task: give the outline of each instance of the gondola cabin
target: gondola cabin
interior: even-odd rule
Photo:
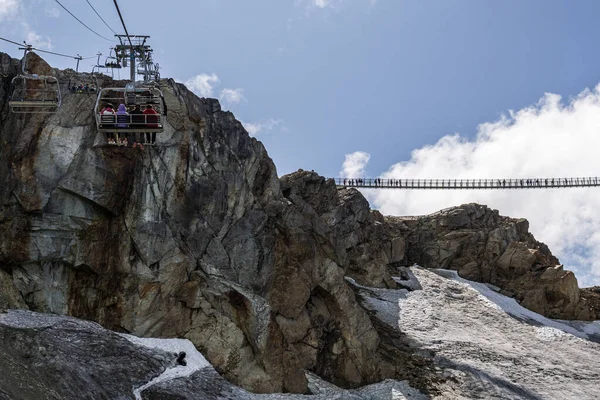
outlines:
[[[55,77],[32,74],[18,75],[11,81],[12,92],[9,101],[9,106],[12,112],[17,114],[28,113],[55,113],[61,105],[61,94],[58,80]]]
[[[98,131],[108,133],[163,133],[163,125],[166,112],[162,91],[154,87],[135,87],[129,85],[124,88],[103,88],[98,93],[95,109],[95,115]]]

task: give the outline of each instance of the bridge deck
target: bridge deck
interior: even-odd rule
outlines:
[[[335,178],[335,182],[338,187],[349,187],[379,189],[440,189],[461,190],[508,189],[538,189],[559,188],[582,187],[593,187],[600,186],[600,177],[581,177],[579,178],[534,178],[512,179],[393,179],[371,178]]]

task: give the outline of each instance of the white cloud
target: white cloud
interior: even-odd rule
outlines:
[[[342,166],[342,169],[339,174],[341,178],[354,178],[365,177],[366,167],[371,156],[367,152],[358,151],[353,153],[345,155],[345,160]]]
[[[7,18],[11,17],[17,14],[21,6],[20,1],[18,0],[0,0],[0,21]]]
[[[275,119],[271,118],[264,122],[256,123],[252,123],[248,122],[240,121],[250,136],[256,136],[260,133],[264,133],[272,131],[279,126],[282,131],[286,131],[286,129],[283,125],[283,121],[279,119]]]
[[[337,8],[347,0],[297,0],[294,2],[295,6],[304,5],[309,9],[316,9]],[[368,0],[368,2],[371,6],[375,5],[377,0]]]
[[[56,7],[46,7],[44,10],[45,13],[48,17],[57,18],[60,16],[60,10]]]
[[[185,81],[185,86],[196,94],[201,97],[212,97],[214,88],[220,81],[216,74],[209,74],[203,73],[195,76]]]
[[[226,88],[221,91],[219,98],[221,101],[230,105],[237,104],[245,100],[243,93],[243,89],[239,88],[235,89]]]
[[[44,48],[50,50],[52,49],[52,45],[51,40],[48,36],[43,37],[32,29],[25,21],[22,25],[25,32],[25,41],[34,47],[40,48]]]
[[[258,123],[253,123],[245,122],[241,121],[248,134],[253,137],[262,130],[262,125]]]
[[[324,8],[331,5],[332,1],[333,0],[313,0],[313,4],[318,7],[320,8]]]
[[[598,168],[600,144],[600,85],[592,91],[587,90],[564,104],[558,95],[547,94],[535,105],[509,114],[498,121],[480,125],[475,140],[468,140],[457,134],[446,136],[433,145],[414,150],[409,161],[394,164],[381,176],[385,178],[521,178],[576,177],[600,175]],[[370,190],[364,191],[372,205],[388,215],[413,215],[426,214],[448,207],[470,202],[478,202],[499,210],[502,215],[527,218],[530,222],[530,230],[538,240],[545,242],[566,267],[575,271],[581,285],[600,284],[600,188],[574,188],[568,189],[526,190],[436,191]],[[347,158],[343,169],[348,162],[350,172],[353,165],[361,166],[360,158],[353,164]]]

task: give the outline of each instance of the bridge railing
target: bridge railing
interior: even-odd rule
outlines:
[[[408,179],[376,178],[335,178],[336,185],[350,187],[377,188],[420,189],[526,189],[564,187],[600,186],[600,177],[577,177],[573,178],[536,178],[502,179]]]

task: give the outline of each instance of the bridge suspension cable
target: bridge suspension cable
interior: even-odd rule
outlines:
[[[59,4],[62,8],[80,23],[89,30],[98,36],[108,41],[112,41],[112,40],[107,38],[102,35],[101,35],[92,29],[78,18],[70,11],[63,5],[57,0],[54,1]]]
[[[372,178],[335,178],[335,182],[338,187],[348,187],[378,189],[427,189],[468,190],[503,189],[538,189],[559,188],[582,187],[596,187],[600,186],[600,177],[578,177],[576,178],[544,178],[502,179],[414,179]]]

